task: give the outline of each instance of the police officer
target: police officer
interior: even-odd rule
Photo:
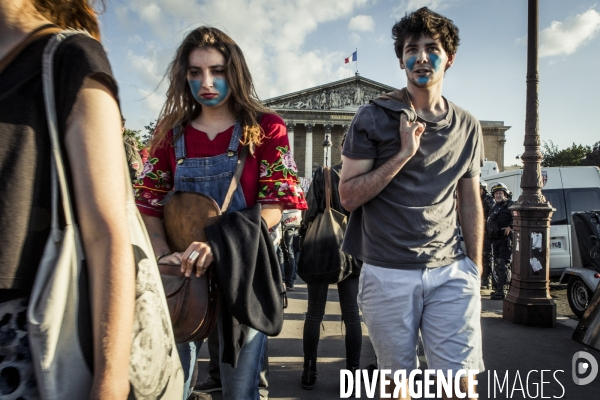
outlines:
[[[488,289],[490,285],[490,258],[492,255],[492,247],[491,242],[487,233],[487,230],[484,226],[484,235],[483,258],[483,273],[481,279],[481,289]],[[484,180],[480,178],[480,194],[483,208],[484,218],[486,222],[495,204],[493,196],[487,191],[487,184]]]
[[[498,181],[492,186],[491,191],[494,198],[495,204],[487,220],[486,228],[488,236],[491,241],[492,247],[492,251],[496,268],[497,282],[495,290],[491,295],[491,300],[500,300],[504,298],[504,285],[507,280],[507,270],[510,265],[512,254],[512,216],[509,208],[513,203],[509,198],[511,194],[506,185]]]

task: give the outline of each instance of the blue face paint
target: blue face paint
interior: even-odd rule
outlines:
[[[201,85],[201,81],[198,79],[188,79],[188,83],[190,87],[192,93],[194,97],[197,101],[203,105],[208,106],[215,106],[222,102],[226,97],[229,93],[229,86],[226,80],[222,78],[214,78],[213,85],[216,90],[218,94],[216,97],[210,99],[204,98],[200,96]]]
[[[435,72],[436,71],[437,72],[441,66],[442,59],[437,55],[435,54],[430,54],[429,57],[430,62]]]
[[[434,54],[429,54],[428,57],[430,63],[435,73],[439,70],[441,66],[442,60],[438,55]],[[406,61],[406,65],[410,71],[412,71],[416,62],[416,57],[412,57]],[[425,84],[429,82],[430,78],[429,76],[425,76],[417,78],[417,84]]]

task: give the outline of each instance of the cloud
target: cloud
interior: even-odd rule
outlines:
[[[129,65],[137,78],[145,85],[154,89],[160,81],[161,77],[158,73],[157,60],[156,53],[151,51],[147,56],[141,56],[129,51],[127,58]]]
[[[160,79],[159,71],[164,71],[174,54],[174,50],[189,30],[201,25],[211,25],[223,30],[231,36],[242,49],[251,70],[259,96],[264,99],[346,77],[349,72],[339,68],[346,54],[326,49],[308,51],[303,48],[307,36],[323,23],[347,18],[373,0],[324,1],[320,0],[207,0],[201,1],[179,0],[129,0],[119,11],[120,19],[129,18],[131,23],[143,25],[150,36],[144,35],[145,40],[162,44],[162,50],[170,49],[164,57],[157,56],[161,49],[140,49],[139,45],[129,47],[128,62],[145,85],[154,82],[154,86],[147,86],[152,91]],[[368,16],[358,16],[358,25],[363,31],[370,26],[367,19],[373,20]]]
[[[354,32],[352,32],[349,36],[349,40],[353,45],[358,46],[361,42],[361,37],[358,33]]]
[[[539,58],[574,54],[577,49],[597,36],[600,31],[600,14],[592,8],[584,13],[568,18],[563,21],[553,21],[550,26],[542,30],[539,35]],[[523,38],[518,41],[526,43],[526,38]]]
[[[427,7],[435,12],[439,12],[452,7],[471,0],[402,0],[399,6],[394,10],[393,14],[398,17],[403,17],[405,12],[411,12],[423,7]]]
[[[135,36],[130,36],[128,39],[128,43],[129,45],[133,45],[141,43],[143,43],[143,40],[140,35],[133,35]]]
[[[166,96],[161,93],[158,93],[158,91],[150,91],[138,88],[137,91],[142,97],[143,103],[144,101],[145,108],[149,115],[154,117],[145,118],[147,120],[154,120],[159,114],[162,107],[166,100]]]
[[[348,29],[352,31],[359,31],[363,32],[374,31],[375,27],[375,21],[371,16],[367,15],[357,15],[350,20],[348,25]]]

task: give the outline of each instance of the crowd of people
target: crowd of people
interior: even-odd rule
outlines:
[[[300,185],[284,121],[259,101],[245,57],[236,42],[220,29],[202,26],[191,31],[177,48],[166,75],[169,86],[148,153],[140,157],[133,142],[122,136],[125,121],[120,112],[118,88],[102,45],[96,15],[88,0],[71,0],[68,7],[58,0],[0,0],[0,234],[3,244],[0,250],[0,367],[4,386],[26,399],[40,398],[34,362],[28,352],[27,310],[30,293],[50,230],[53,208],[50,193],[51,153],[42,86],[42,58],[47,42],[63,29],[78,29],[89,33],[71,36],[61,44],[54,63],[58,125],[62,150],[66,155],[66,171],[84,250],[89,279],[93,346],[93,381],[88,391],[93,399],[126,399],[128,395],[136,268],[124,210],[128,180],[132,181],[137,204],[158,264],[176,266],[184,276],[194,280],[215,268],[244,269],[247,265],[217,265],[213,261],[232,250],[225,245],[192,240],[184,251],[174,251],[165,232],[163,207],[173,193],[190,192],[208,196],[236,217],[228,220],[235,230],[251,229],[274,246],[263,250],[267,259],[277,259],[281,290],[293,291],[301,242],[315,217],[325,209],[324,169],[318,168],[306,197]],[[484,150],[480,123],[469,113],[441,95],[446,72],[453,64],[459,43],[458,28],[449,19],[424,7],[396,21],[392,29],[395,53],[407,79],[407,87],[381,96],[358,110],[342,145],[342,162],[332,167],[331,208],[349,218],[342,249],[353,258],[352,272],[337,284],[346,337],[346,368],[351,371],[359,369],[362,338],[360,311],[382,370],[415,370],[417,341],[421,334],[429,368],[456,371],[467,369],[484,370],[481,346],[480,287],[487,287],[493,271],[496,275],[493,299],[503,298],[511,256],[510,191],[500,182],[491,188],[493,200],[479,179]],[[254,400],[267,397],[268,344],[265,332],[221,313],[208,341],[210,378],[197,383],[199,340],[175,345],[183,374],[183,400],[190,398],[193,390],[222,390],[226,400]],[[304,366],[299,382],[305,390],[312,389],[317,381],[318,344],[329,284],[310,282],[303,334]],[[260,286],[251,284],[252,279],[236,283],[260,298]],[[460,218],[466,250],[461,249],[457,222]],[[243,238],[237,244],[240,252],[253,249]],[[124,152],[129,159],[129,177],[122,171]],[[21,374],[4,373],[17,365]],[[222,297],[228,313],[234,308]]]

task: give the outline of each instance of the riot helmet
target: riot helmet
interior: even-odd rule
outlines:
[[[503,190],[507,198],[511,196],[511,193],[507,186],[504,183],[500,182],[496,182],[491,188],[491,192],[493,195],[496,191]]]

